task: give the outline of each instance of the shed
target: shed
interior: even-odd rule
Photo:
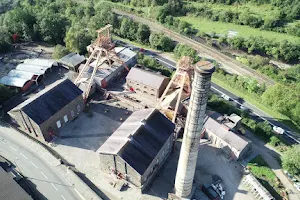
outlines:
[[[100,154],[101,168],[104,172],[109,172],[120,173],[130,182],[142,189],[149,183],[168,156],[172,148],[175,125],[156,109],[146,109],[144,110],[136,111],[116,130],[98,150],[99,154]]]
[[[128,48],[124,47],[115,47],[115,51],[120,59],[124,62],[125,62],[127,66],[133,67],[136,63],[136,61],[137,53],[136,53]]]
[[[133,90],[144,95],[146,95],[153,98],[159,98],[164,91],[169,81],[169,78],[165,76],[149,71],[140,68],[134,67],[129,71],[129,72],[126,78],[126,82],[128,87],[135,89]]]
[[[79,66],[86,61],[86,58],[83,56],[76,53],[71,53],[67,55],[66,55],[59,60],[58,62],[62,64],[63,66],[69,68],[67,69],[72,69],[74,71],[78,71]]]

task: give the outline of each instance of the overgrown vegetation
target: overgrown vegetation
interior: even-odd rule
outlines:
[[[13,97],[18,91],[16,89],[12,89],[7,86],[0,84],[0,105],[4,103],[6,101]]]
[[[286,195],[284,190],[285,190],[282,184],[275,174],[272,170],[260,155],[259,155],[248,163],[247,167],[251,172],[258,180],[271,194],[273,196],[277,199],[282,199],[287,196]]]
[[[300,175],[300,145],[294,145],[294,146],[285,152],[282,157],[282,164],[283,168],[287,170],[287,171],[293,175]]]
[[[172,77],[171,76],[173,72],[172,70],[159,64],[155,59],[148,56],[146,56],[143,54],[139,53],[138,56],[137,63],[141,65],[155,71],[159,72],[163,75],[168,77]]]

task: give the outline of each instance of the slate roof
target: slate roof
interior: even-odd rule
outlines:
[[[125,62],[129,61],[131,59],[137,55],[136,53],[128,48],[122,47],[115,47],[115,51],[121,60]]]
[[[138,82],[138,83],[149,86],[153,88],[158,89],[160,88],[162,84],[165,79],[168,79],[168,77],[148,71],[144,70],[139,68],[133,67],[129,72],[126,78],[126,79]]]
[[[0,199],[3,200],[32,200],[32,199],[21,187],[13,178],[13,177],[8,174],[1,166],[0,168]]]
[[[136,111],[115,131],[99,149],[98,152],[102,154],[107,154],[118,155],[127,163],[136,170],[139,174],[143,174],[156,156],[167,140],[173,133],[175,128],[175,125],[156,109],[146,109],[144,110]]]
[[[228,144],[233,148],[240,152],[249,144],[249,141],[234,133],[235,132],[230,131],[228,127],[218,122],[210,117],[205,118],[204,127],[207,131],[208,130],[224,141]]]
[[[81,95],[82,95],[82,91],[68,79],[64,79],[57,81],[52,84],[48,86],[43,90],[33,96],[17,106],[10,111],[16,111],[21,110],[25,113],[35,122],[39,125],[43,123],[60,110],[76,98]]]
[[[69,67],[75,68],[73,67],[77,66],[82,63],[86,60],[85,57],[76,53],[71,53],[63,57],[59,60],[59,62]]]

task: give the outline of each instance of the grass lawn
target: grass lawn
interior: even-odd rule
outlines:
[[[267,190],[277,199],[283,199],[281,195],[280,196],[280,192],[284,189],[280,181],[272,170],[260,155],[259,155],[249,162],[247,166],[248,168],[252,173]]]
[[[187,16],[183,16],[178,18],[189,23],[195,28],[203,32],[214,32],[218,34],[226,34],[229,30],[236,31],[237,31],[239,36],[245,37],[256,36],[261,36],[270,39],[278,41],[286,40],[291,41],[296,41],[300,42],[300,38],[298,37],[280,33],[270,31],[266,31],[258,29],[252,28],[248,26],[237,25],[232,23],[227,23],[211,21],[203,18],[193,17]]]
[[[213,76],[211,81],[236,95],[242,98],[246,101],[268,114],[279,121],[292,129],[297,132],[300,133],[300,127],[299,127],[293,123],[291,119],[286,116],[281,114],[273,109],[263,105],[262,103],[258,101],[254,98],[248,94],[240,91],[230,86],[223,80],[216,76]]]
[[[265,16],[272,15],[272,13],[276,12],[280,11],[279,10],[273,7],[269,4],[263,4],[258,6],[254,4],[248,3],[239,4],[233,5],[228,5],[213,3],[209,3],[193,2],[189,2],[185,1],[185,3],[188,3],[194,6],[195,7],[200,7],[205,6],[210,8],[214,10],[229,10],[239,12],[247,11],[250,13],[252,13],[258,16],[264,17]]]

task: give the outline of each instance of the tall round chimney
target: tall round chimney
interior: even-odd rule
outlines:
[[[177,171],[175,183],[175,192],[177,197],[184,198],[190,198],[191,193],[192,189],[197,159],[201,133],[203,126],[204,120],[208,97],[208,93],[210,89],[211,81],[211,76],[215,69],[213,64],[207,61],[199,61],[195,66],[194,81],[193,79],[191,96],[189,104],[187,117],[185,126],[183,139],[180,154]]]

